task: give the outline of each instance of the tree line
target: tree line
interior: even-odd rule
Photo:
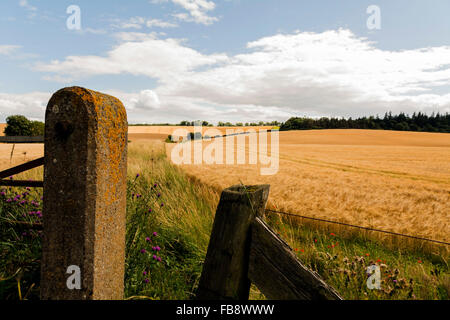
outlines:
[[[443,114],[437,113],[429,116],[423,112],[413,113],[411,116],[404,113],[394,115],[390,112],[385,114],[382,119],[378,116],[362,117],[354,119],[350,118],[333,118],[323,117],[318,119],[314,119],[305,117],[292,117],[281,125],[280,130],[301,130],[324,129],[373,129],[384,130],[407,131],[438,132],[450,133],[450,113]]]
[[[263,122],[263,121],[247,123],[238,122],[234,124],[230,122],[218,122],[218,127],[262,126],[280,127],[281,131],[292,130],[335,129],[370,129],[385,130],[408,131],[439,132],[450,133],[450,113],[445,114],[435,113],[430,115],[420,112],[409,115],[402,113],[394,115],[390,112],[385,114],[382,118],[378,116],[360,117],[355,119],[349,118],[322,117],[317,119],[305,117],[293,117],[283,123],[277,121]],[[21,115],[8,116],[6,120],[7,125],[4,131],[5,135],[10,136],[40,136],[44,135],[44,123],[39,121],[32,121]],[[181,121],[177,126],[193,126],[200,123],[203,127],[210,127],[214,125],[206,121]],[[149,126],[152,124],[136,124]],[[173,125],[171,124],[160,124],[163,125]]]

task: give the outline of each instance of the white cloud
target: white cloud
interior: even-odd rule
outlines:
[[[19,3],[20,6],[27,9],[27,10],[32,11],[37,11],[37,8],[29,4],[27,0],[20,0]]]
[[[155,39],[153,34],[150,34],[147,39],[142,33],[122,33],[118,38],[125,39],[142,39],[142,41],[131,41],[122,43],[108,53],[106,57],[92,56],[69,56],[63,61],[55,60],[48,64],[38,64],[35,70],[56,73],[62,75],[68,75],[75,78],[81,78],[96,75],[129,73],[135,75],[145,75],[154,78],[161,79],[175,79],[185,74],[193,72],[197,67],[212,65],[221,62],[226,61],[227,57],[224,55],[204,55],[192,49],[182,45],[182,40],[174,39],[164,39],[166,40]]]
[[[13,45],[0,45],[0,55],[4,55],[8,56],[14,53],[17,49],[21,48],[21,46]]]
[[[18,94],[14,94],[0,93],[0,122],[4,122],[7,116],[18,114],[25,115],[31,119],[36,120],[43,120],[45,113],[45,109],[50,97],[50,93],[40,92],[30,92],[32,93]]]
[[[214,10],[216,5],[213,1],[201,0],[170,0],[173,3],[181,7],[186,10],[190,14],[183,13],[173,14],[173,16],[180,20],[190,22],[194,22],[200,24],[209,25],[219,20],[217,17],[208,16],[208,12]],[[168,2],[169,0],[152,0],[151,3],[159,3]]]
[[[150,28],[152,27],[167,28],[174,28],[179,26],[175,23],[168,22],[157,19],[150,19],[146,21],[146,26]]]
[[[28,12],[28,18],[31,19],[35,18],[37,15],[37,8],[29,3],[27,0],[19,0],[19,6],[25,8]]]
[[[178,39],[158,39],[157,34],[133,33],[123,33],[116,35],[121,42],[104,56],[69,56],[66,60],[37,65],[37,69],[58,76],[76,79],[103,74],[125,74],[142,75],[157,79],[157,86],[148,91],[130,94],[118,92],[118,97],[122,97],[130,111],[130,118],[135,117],[139,121],[161,117],[160,122],[166,122],[170,119],[193,119],[247,121],[272,119],[283,120],[292,115],[325,116],[353,116],[382,114],[387,111],[411,113],[415,111],[436,112],[450,112],[450,47],[445,46],[396,51],[381,50],[364,38],[356,37],[350,30],[336,30],[319,33],[303,32],[270,36],[248,43],[246,52],[232,56],[224,54],[203,54],[187,46],[186,42]]]
[[[223,105],[200,98],[179,97],[170,95],[165,95],[152,90],[144,90],[138,93],[127,93],[115,90],[110,90],[105,93],[107,93],[120,99],[127,109],[128,121],[132,123],[178,123],[182,120],[206,120],[210,122],[225,121],[255,121],[255,119],[268,121],[285,119],[293,115],[279,108],[275,107],[270,108],[250,105],[242,105],[224,109]]]
[[[171,22],[165,21],[158,19],[147,19],[143,17],[133,17],[125,21],[116,19],[113,25],[113,27],[121,29],[141,29],[144,27],[152,28],[156,27],[161,28],[174,28],[178,27],[178,24]]]

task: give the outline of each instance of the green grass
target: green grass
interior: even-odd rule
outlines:
[[[391,299],[395,300],[418,299],[435,300],[449,300],[450,284],[450,277],[448,260],[442,256],[418,249],[414,251],[402,249],[390,249],[372,240],[366,239],[362,236],[343,237],[338,233],[314,229],[307,225],[302,225],[301,221],[297,221],[275,214],[267,218],[268,223],[275,230],[280,233],[282,238],[288,242],[301,261],[311,269],[319,273],[326,282],[331,285],[346,299]],[[381,273],[381,290],[371,290],[367,288],[367,277],[366,270],[369,265],[376,265],[380,267]]]
[[[196,290],[208,244],[216,207],[219,199],[217,192],[188,178],[185,174],[166,159],[162,144],[130,144],[129,151],[127,193],[127,219],[125,285],[125,299],[192,299]],[[337,232],[320,231],[310,226],[273,214],[265,219],[290,244],[304,264],[316,271],[346,299],[449,299],[450,279],[448,260],[439,255],[427,254],[418,250],[414,252],[390,249],[360,236],[345,237]],[[39,275],[41,248],[39,224],[30,229],[30,224],[40,223],[39,215],[27,213],[41,210],[41,190],[30,190],[27,196],[16,201],[6,202],[17,194],[23,194],[26,190],[22,188],[4,188],[5,195],[0,195],[0,300],[39,299]],[[382,290],[368,290],[366,284],[366,268],[372,263],[380,265],[382,272]],[[250,294],[252,299],[262,299],[265,297],[253,286]],[[31,200],[38,201],[39,205],[32,205]],[[24,199],[29,202],[20,204]]]

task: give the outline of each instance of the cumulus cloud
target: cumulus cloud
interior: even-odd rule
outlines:
[[[375,44],[364,38],[358,37],[348,30],[341,29],[318,33],[302,32],[269,36],[248,43],[245,51],[232,57],[221,53],[205,54],[188,47],[186,42],[179,39],[158,39],[157,34],[124,33],[119,36],[120,43],[104,56],[71,56],[63,60],[37,65],[37,69],[58,76],[70,77],[75,79],[99,74],[127,74],[142,75],[157,79],[157,86],[148,91],[131,94],[119,93],[125,100],[131,115],[135,110],[153,120],[157,114],[168,119],[207,119],[242,121],[264,120],[268,119],[283,120],[294,115],[323,116],[355,116],[381,114],[390,110],[394,112],[450,112],[450,47],[446,46],[394,51],[378,49]]]
[[[170,79],[174,80],[179,77],[193,72],[198,67],[212,65],[225,61],[228,58],[224,55],[204,55],[192,49],[182,45],[182,40],[176,39],[164,39],[166,40],[155,39],[153,34],[143,40],[142,34],[121,34],[122,39],[128,37],[137,39],[140,37],[143,41],[130,41],[122,43],[108,53],[106,57],[92,56],[69,56],[63,61],[55,60],[48,64],[37,64],[35,70],[69,75],[74,78],[78,78],[96,75],[129,73],[135,75],[143,75],[154,78],[161,79]]]
[[[32,93],[18,94],[14,94],[0,93],[0,121],[4,122],[7,116],[18,114],[25,115],[31,119],[36,120],[44,120],[45,111],[48,101],[51,95],[50,93],[42,92],[30,92]]]

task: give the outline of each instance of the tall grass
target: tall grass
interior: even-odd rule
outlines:
[[[143,143],[133,144],[129,146],[127,210],[127,254],[126,259],[125,296],[129,298],[144,297],[155,299],[191,299],[198,282],[203,260],[205,256],[213,221],[213,215],[218,195],[201,185],[192,184],[180,170],[169,163],[165,157],[164,144],[155,142],[154,144]],[[154,263],[153,253],[143,252],[144,249],[151,252],[156,243],[161,249],[160,254],[161,262]],[[152,236],[155,231],[157,236]]]

